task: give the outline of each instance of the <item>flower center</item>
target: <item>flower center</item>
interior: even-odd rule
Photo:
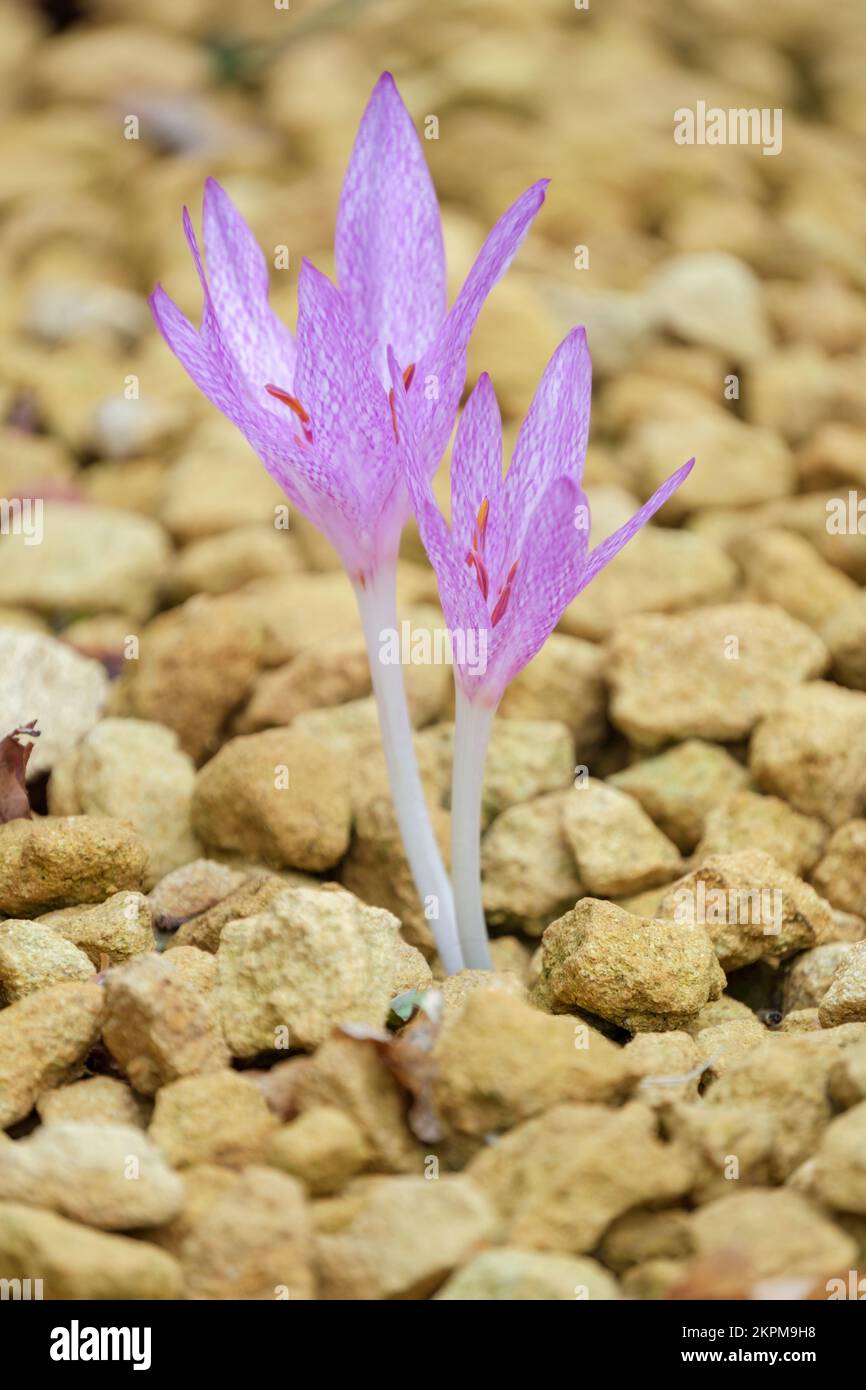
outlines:
[[[481,502],[473,529],[471,546],[466,555],[466,564],[475,569],[476,577],[483,598],[487,603],[489,595],[489,576],[484,556],[489,509],[489,500],[485,497]],[[518,563],[515,561],[510,568],[491,612],[491,626],[495,627],[506,612]]]

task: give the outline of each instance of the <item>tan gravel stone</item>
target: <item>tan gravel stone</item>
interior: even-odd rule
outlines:
[[[229,1055],[213,1008],[209,1002],[168,958],[152,954],[110,971],[105,980],[105,1015],[102,1037],[110,1053],[138,1093],[152,1096],[160,1087],[180,1077],[222,1070],[228,1065]]]
[[[512,1247],[506,1247],[481,1253],[450,1277],[433,1299],[448,1301],[562,1301],[579,1299],[610,1300],[619,1297],[616,1282],[598,1262]]]
[[[735,1192],[702,1206],[692,1217],[692,1233],[698,1255],[711,1255],[724,1251],[735,1251],[746,1263],[754,1280],[809,1278],[821,1279],[850,1268],[857,1252],[854,1241],[827,1218],[817,1207],[794,1191]]]
[[[609,784],[633,796],[666,835],[685,853],[693,849],[702,836],[708,815],[731,794],[742,789],[748,782],[748,771],[722,747],[696,739],[687,740],[655,756],[638,761],[610,778]]]
[[[866,1022],[866,941],[853,944],[840,962],[825,994],[819,1004],[819,1017],[823,1028],[831,1028],[844,1023]]]
[[[193,829],[208,846],[244,852],[276,866],[285,865],[318,872],[334,865],[348,848],[350,825],[349,788],[347,770],[318,743],[290,729],[278,729],[236,738],[225,744],[197,775],[192,805]]]
[[[784,1014],[817,1008],[829,987],[838,967],[852,948],[852,944],[847,942],[831,942],[800,953],[790,964],[785,977],[784,992]]]
[[[174,1167],[186,1167],[200,1163],[217,1163],[233,1168],[242,1168],[258,1161],[277,1123],[255,1083],[238,1072],[223,1070],[200,1075],[185,1076],[161,1087],[157,1094],[150,1135]]]
[[[94,907],[71,907],[44,914],[37,919],[40,926],[48,927],[84,952],[98,969],[103,968],[106,956],[111,965],[121,964],[153,951],[155,943],[151,910],[145,895],[133,892],[116,893]]]
[[[0,826],[0,913],[15,917],[36,916],[54,909],[80,904],[101,903],[105,898],[122,890],[136,891],[142,887],[147,870],[146,848],[130,826],[106,817],[80,816],[67,818],[49,817],[28,820],[18,819]]]
[[[44,1126],[56,1122],[84,1122],[90,1124],[106,1124],[146,1128],[149,1117],[149,1106],[122,1080],[106,1075],[96,1075],[47,1091],[37,1099],[36,1107]]]
[[[826,649],[816,634],[776,608],[746,603],[712,608],[673,617],[654,615],[623,621],[609,643],[609,677],[612,689],[610,720],[638,745],[651,748],[670,740],[695,737],[728,742],[741,738],[797,684],[821,673],[827,661]]]
[[[773,528],[746,535],[733,552],[742,565],[748,596],[756,601],[778,605],[798,621],[823,632],[823,626],[837,610],[848,604],[859,593],[854,581],[824,560],[806,539],[791,532]]]
[[[97,1231],[49,1212],[12,1202],[0,1202],[0,1278],[21,1279],[32,1276],[33,1269],[39,1269],[46,1300],[149,1300],[178,1299],[181,1294],[181,1276],[178,1264],[169,1254],[144,1241]]]
[[[802,813],[817,816],[834,828],[861,815],[866,808],[866,694],[850,691],[827,682],[813,682],[789,691],[759,724],[752,739],[750,757],[752,771],[761,789],[779,795]]]
[[[690,1196],[695,1203],[701,1205],[746,1187],[770,1186],[773,1181],[773,1160],[776,1132],[775,1118],[766,1111],[757,1112],[748,1104],[679,1104],[663,1116],[664,1132],[676,1140],[689,1152],[694,1165],[695,1177]]]
[[[94,966],[83,953],[48,927],[32,922],[9,919],[0,924],[0,1000],[9,1004],[47,986],[66,980],[86,980],[95,974]]]
[[[703,836],[694,851],[697,862],[701,862],[710,856],[731,854],[747,850],[759,850],[771,856],[780,866],[796,875],[804,875],[815,865],[826,843],[827,830],[819,820],[798,813],[777,797],[760,795],[744,789],[735,793],[707,814]]]
[[[821,635],[831,655],[833,676],[840,684],[860,690],[866,690],[866,594],[861,590],[828,616],[821,630]]]
[[[846,823],[838,828],[830,839],[823,857],[813,870],[812,880],[819,892],[823,894],[833,906],[843,911],[862,917],[866,916],[866,819],[857,819]]]
[[[543,938],[544,975],[557,1001],[590,1012],[635,1032],[678,1030],[707,1003],[721,993],[725,982],[708,934],[699,927],[682,926],[666,919],[640,919],[607,902],[585,897],[573,910],[547,928]]]
[[[293,1121],[274,1131],[264,1153],[264,1159],[270,1165],[297,1178],[312,1196],[323,1196],[337,1193],[354,1177],[363,1170],[370,1158],[369,1146],[355,1121],[343,1111],[331,1106],[312,1106]]]
[[[572,790],[540,796],[507,809],[493,821],[482,841],[482,895],[487,923],[494,927],[515,927],[532,936],[539,936],[549,923],[573,905],[585,892],[576,870],[575,857],[564,830],[564,812],[576,793]]]
[[[862,1101],[832,1120],[824,1132],[815,1155],[810,1185],[811,1190],[817,1199],[831,1209],[866,1215],[866,1102]]]
[[[63,1084],[81,1073],[88,1054],[99,1038],[104,1000],[102,990],[93,983],[65,982],[37,991],[0,1011],[0,1128],[6,1128],[27,1115],[43,1092]]]
[[[52,637],[35,632],[13,630],[4,622],[0,627],[0,662],[4,675],[0,697],[0,721],[5,733],[36,718],[41,731],[29,759],[27,773],[29,779],[50,770],[57,760],[79,740],[98,720],[108,692],[108,678],[101,664],[72,651],[63,643]]]
[[[635,892],[670,881],[681,869],[681,859],[676,847],[656,826],[637,801],[622,791],[591,778],[576,786],[564,805],[562,823],[565,836],[573,851],[577,876],[588,892],[596,896],[612,897]]]
[[[594,644],[554,631],[541,650],[508,686],[497,713],[504,719],[531,720],[555,719],[566,725],[570,730],[579,754],[584,756],[604,740],[606,729],[606,690],[603,677],[603,656]]]

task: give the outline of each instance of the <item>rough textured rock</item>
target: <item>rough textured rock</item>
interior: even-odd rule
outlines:
[[[866,1101],[862,1101],[832,1120],[822,1135],[814,1160],[809,1184],[812,1192],[819,1201],[832,1209],[866,1215]]]
[[[301,1181],[311,1195],[319,1197],[339,1192],[350,1180],[363,1170],[371,1156],[368,1144],[358,1125],[349,1115],[334,1106],[312,1106],[293,1121],[273,1132],[263,1157],[268,1164],[289,1174]]]
[[[41,733],[30,756],[27,772],[29,780],[50,770],[61,755],[71,748],[98,720],[108,692],[108,678],[101,663],[79,655],[63,643],[50,636],[11,629],[4,624],[0,629],[0,668],[5,672],[0,697],[0,722],[5,732],[38,718]]]
[[[150,887],[170,871],[198,856],[198,846],[190,825],[190,807],[195,778],[193,761],[178,746],[177,735],[164,725],[129,719],[105,719],[95,726],[79,744],[56,763],[49,787],[49,807],[53,815],[102,815],[129,821],[149,851],[146,887]]]
[[[80,1073],[89,1052],[99,1038],[104,999],[102,991],[96,984],[69,982],[50,986],[26,997],[0,1011],[0,1128],[5,1128],[26,1116],[43,1092],[66,1082]]]
[[[382,910],[368,907],[341,889],[285,889],[262,914],[225,925],[219,944],[219,1008],[225,1035],[234,1056],[246,1057],[287,1045],[280,1035],[287,1030],[288,1046],[314,1049],[340,1023],[383,1027],[391,998],[406,989],[422,987],[433,979],[424,958],[400,938],[398,920]]]
[[[32,1270],[39,1269],[46,1300],[159,1300],[180,1298],[182,1285],[180,1269],[174,1257],[146,1242],[124,1236],[95,1231],[50,1212],[12,1202],[0,1202],[0,1278],[21,1279],[32,1276]]]
[[[770,856],[759,850],[744,850],[737,853],[709,856],[668,890],[657,910],[659,916],[676,920],[686,931],[693,922],[702,925],[712,940],[724,971],[736,970],[760,959],[783,957],[815,945],[820,933],[830,928],[830,908],[809,885],[779,866]]]
[[[660,1033],[639,1033],[622,1049],[622,1061],[640,1076],[639,1096],[647,1104],[653,1106],[665,1106],[675,1101],[696,1099],[702,1074],[700,1067],[701,1057],[694,1039],[684,1030]]]
[[[476,1301],[523,1301],[610,1300],[619,1297],[616,1281],[596,1260],[576,1258],[511,1247],[504,1247],[481,1253],[451,1276],[435,1296],[435,1300]]]
[[[38,925],[48,927],[85,953],[97,968],[103,968],[105,956],[112,965],[120,964],[153,951],[155,943],[151,910],[145,895],[134,892],[115,893],[97,906],[61,909],[40,916]]]
[[[485,827],[498,815],[508,808],[548,792],[566,789],[573,784],[575,759],[573,741],[569,730],[556,720],[494,720],[486,763],[482,799],[482,822]],[[420,734],[417,741],[422,753],[431,748],[441,769],[440,783],[449,786],[453,756],[453,725],[442,723]]]
[[[792,617],[823,633],[823,624],[841,607],[859,593],[855,582],[824,560],[807,540],[790,532],[771,528],[748,535],[734,550],[742,565],[749,597],[784,608]]]
[[[84,816],[65,818],[18,819],[0,826],[0,913],[14,917],[32,917],[53,909],[79,904],[96,903],[124,889],[134,891],[142,888],[147,870],[146,848],[129,825],[103,817]]]
[[[562,823],[565,836],[573,851],[577,875],[587,892],[597,896],[610,897],[637,892],[654,885],[669,882],[681,869],[681,859],[675,845],[659,830],[637,801],[625,793],[594,779],[590,779],[577,785],[564,805]]]
[[[866,1021],[866,941],[853,944],[840,962],[827,990],[819,1004],[819,1018],[823,1028],[831,1028],[840,1024]]]
[[[79,1122],[118,1125],[145,1128],[149,1117],[149,1106],[122,1080],[106,1075],[96,1075],[46,1092],[37,1099],[36,1108],[44,1125],[56,1122]]]
[[[60,1121],[39,1127],[31,1135],[0,1152],[0,1200],[20,1202],[50,1209],[75,1220],[107,1230],[128,1230],[156,1226],[171,1219],[182,1209],[184,1193],[182,1180],[168,1167],[159,1151],[138,1128],[114,1124]]]
[[[345,767],[318,743],[290,729],[277,729],[232,739],[198,772],[193,799],[192,816],[194,829],[206,844],[226,850],[238,850],[278,867],[285,865],[316,872],[332,867],[345,852],[349,844],[350,814],[348,778]]]
[[[570,912],[546,929],[543,939],[543,974],[555,998],[562,1004],[583,1009],[636,1032],[679,1029],[711,999],[718,997],[726,983],[708,934],[698,927],[683,927],[671,920],[638,918],[612,904],[586,897]]]
[[[244,699],[260,666],[264,641],[263,625],[252,611],[242,609],[232,600],[197,597],[176,610],[157,616],[142,633],[139,660],[127,662],[123,674],[112,690],[110,713],[165,723],[177,733],[182,749],[198,763],[213,750],[231,713]]]
[[[199,1163],[216,1163],[237,1169],[257,1160],[278,1122],[253,1081],[234,1071],[224,1070],[181,1078],[162,1087],[157,1094],[150,1135],[174,1167],[185,1167]]]
[[[719,410],[704,412],[685,419],[645,420],[630,433],[626,451],[626,464],[636,480],[641,495],[648,498],[670,472],[672,459],[698,458],[702,464],[665,506],[665,515],[672,520],[704,508],[752,506],[786,496],[794,490],[795,472],[789,449],[774,430],[753,427]]]
[[[802,815],[778,798],[744,790],[734,794],[707,814],[703,836],[695,850],[695,857],[699,862],[711,855],[725,855],[751,849],[763,851],[784,868],[796,875],[804,875],[815,865],[826,842],[827,832],[820,820]]]
[[[423,1299],[432,1295],[454,1269],[471,1258],[494,1235],[495,1214],[482,1190],[463,1176],[448,1176],[433,1181],[411,1176],[381,1177],[371,1184],[357,1213],[341,1231],[320,1236],[317,1243],[317,1265],[320,1277],[320,1297],[331,1300],[354,1299]],[[412,1230],[424,1230],[424,1240],[411,1239]]]
[[[270,525],[239,526],[220,535],[195,541],[176,554],[164,577],[163,591],[176,603],[200,593],[218,595],[231,592],[254,580],[291,574],[302,568],[302,558],[294,538]]]
[[[9,1004],[49,985],[66,980],[86,980],[95,974],[95,968],[84,953],[49,928],[30,921],[16,921],[11,919],[0,923],[0,1001]]]
[[[156,925],[165,930],[169,930],[216,905],[244,883],[247,875],[218,861],[199,858],[185,864],[165,876],[150,890],[149,899]]]
[[[160,1087],[180,1077],[221,1070],[228,1065],[229,1055],[213,1008],[206,995],[202,995],[170,959],[153,954],[110,971],[105,980],[105,1015],[102,1040],[137,1092],[152,1096]]]
[[[742,789],[748,782],[749,772],[722,747],[696,739],[687,740],[655,756],[638,761],[609,779],[609,783],[635,798],[658,826],[683,852],[691,852],[703,834],[708,815],[730,795]]]
[[[652,748],[668,741],[694,737],[726,742],[741,738],[796,685],[823,672],[828,655],[818,636],[777,608],[744,603],[701,610],[675,617],[645,616],[622,622],[609,642],[610,718],[637,745]]]
[[[562,631],[593,641],[602,641],[615,626],[626,618],[645,613],[674,613],[724,601],[732,594],[737,576],[736,566],[723,549],[707,538],[683,531],[649,525],[636,535],[617,557],[617,564],[603,568],[593,581],[566,609],[561,619]]]
[[[664,1113],[663,1131],[687,1148],[694,1165],[694,1181],[690,1196],[695,1203],[702,1204],[730,1194],[734,1188],[768,1186],[773,1183],[773,1158],[776,1135],[775,1119],[769,1112],[755,1112],[749,1104],[698,1104],[676,1105]]]
[[[866,819],[857,819],[841,825],[831,837],[822,858],[812,872],[812,880],[818,890],[835,907],[843,911],[866,917]]]
[[[247,1166],[238,1181],[220,1193],[198,1214],[179,1249],[187,1297],[197,1300],[307,1300],[315,1296],[312,1266],[313,1243],[309,1214],[301,1185],[288,1175],[267,1167]]]
[[[508,1128],[561,1102],[619,1102],[633,1089],[638,1068],[631,1066],[624,1051],[595,1030],[575,1025],[572,1018],[543,1015],[519,998],[500,990],[479,990],[470,995],[458,1017],[444,1029],[433,1051],[435,1074],[432,1095],[433,1104],[449,1130],[479,1138]]]
[[[821,634],[830,652],[834,677],[843,685],[866,691],[866,594],[861,589],[850,600],[839,607],[828,617],[821,630]]]
[[[216,954],[224,926],[229,922],[253,916],[267,909],[271,901],[286,890],[290,883],[284,875],[260,871],[243,876],[240,884],[213,904],[183,923],[169,942],[166,949],[170,951],[182,947],[192,947]]]
[[[509,685],[497,710],[501,718],[523,720],[558,720],[569,728],[579,753],[585,755],[603,740],[606,730],[606,690],[603,677],[603,656],[592,642],[578,640],[560,633],[553,633],[543,648]]]
[[[841,688],[828,682],[812,682],[789,692],[765,717],[755,731],[750,748],[750,763],[754,775],[761,788],[780,796],[803,813],[817,816],[834,828],[866,812],[866,694]]]
[[[692,1217],[692,1234],[696,1253],[707,1256],[726,1251],[735,1251],[746,1264],[752,1280],[790,1279],[799,1277],[821,1279],[850,1268],[856,1257],[856,1243],[823,1214],[817,1207],[794,1191],[735,1192],[701,1207]]]
[[[816,1009],[825,995],[838,968],[853,945],[847,942],[831,942],[803,952],[790,963],[785,977],[783,1007],[785,1014],[810,1009]]]
[[[546,794],[509,808],[496,818],[483,838],[481,862],[483,902],[488,925],[496,927],[515,926],[530,935],[539,936],[549,923],[573,905],[585,893],[576,870],[574,855],[563,826],[564,812],[576,792],[570,790]]]
[[[692,1252],[688,1212],[677,1209],[655,1211],[639,1207],[617,1219],[608,1229],[600,1245],[599,1252],[604,1264],[619,1275],[631,1266],[651,1260],[684,1258]]]
[[[466,1172],[489,1197],[499,1211],[501,1239],[527,1248],[579,1254],[593,1250],[609,1225],[629,1209],[651,1201],[668,1201],[684,1194],[692,1183],[692,1168],[682,1147],[659,1140],[653,1111],[637,1102],[618,1110],[588,1105],[560,1105],[518,1126],[473,1159]]]
[[[29,546],[23,536],[9,535],[0,555],[0,602],[14,604],[20,602],[45,614],[114,611],[146,618],[156,606],[157,588],[169,551],[166,535],[155,521],[121,509],[77,505],[51,500],[44,504],[43,538],[39,546]]]

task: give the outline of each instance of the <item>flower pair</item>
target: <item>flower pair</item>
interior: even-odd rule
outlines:
[[[438,205],[417,135],[392,78],[385,73],[375,87],[361,122],[342,190],[335,235],[338,288],[305,260],[299,274],[297,334],[293,337],[268,306],[268,266],[249,229],[225,192],[211,179],[205,186],[203,225],[207,275],[187,211],[183,222],[205,296],[200,329],[195,329],[158,285],[150,301],[165,340],[204,394],[237,425],[287,496],[335,545],[355,588],[367,643],[395,809],[416,885],[430,913],[444,968],[488,964],[478,869],[478,806],[486,745],[493,713],[509,680],[535,655],[573,598],[687,476],[691,462],[676,472],[626,526],[589,552],[588,508],[580,484],[589,424],[591,368],[583,329],[574,329],[551,358],[519,434],[510,470],[503,479],[501,421],[491,381],[483,375],[464,408],[453,448],[451,528],[432,500],[431,480],[451,435],[465,381],[467,344],[486,296],[504,272],[543,202],[546,180],[534,185],[495,223],[451,309],[446,312],[445,262]],[[378,662],[379,634],[396,623],[395,570],[401,531],[412,509],[437,578],[448,628],[484,635],[487,669],[455,664],[458,693],[452,813],[456,906],[429,823],[415,760],[400,668]]]

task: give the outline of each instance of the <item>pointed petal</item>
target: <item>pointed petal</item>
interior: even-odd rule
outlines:
[[[417,371],[418,391],[412,393],[419,450],[425,456],[431,476],[438,464],[449,438],[465,380],[467,347],[469,339],[487,295],[507,269],[543,202],[548,180],[542,180],[531,187],[507,210],[490,232],[431,348],[423,357]]]
[[[573,478],[561,477],[549,484],[530,517],[506,613],[493,632],[493,654],[489,679],[501,694],[507,684],[536,654],[556,626],[574,591],[580,584],[585,564],[588,533],[585,526],[575,524],[579,508],[586,505],[585,495]]]
[[[390,73],[384,73],[376,84],[360,124],[342,189],[335,234],[337,277],[341,292],[345,295],[356,330],[368,348],[376,344],[374,359],[382,381],[387,381],[386,348],[391,344],[404,367],[416,362],[430,344],[444,317],[446,302],[445,262],[438,202],[416,130]]]
[[[362,514],[375,510],[376,500],[389,492],[400,477],[388,398],[353,327],[345,299],[329,280],[305,260],[299,276],[298,353],[295,392],[310,416],[316,448],[344,478],[347,491],[356,493]]]
[[[482,501],[487,498],[489,507],[485,552],[492,583],[499,571],[503,524],[501,500],[502,488],[502,427],[500,411],[493,386],[488,375],[484,372],[469,397],[458,424],[451,460],[451,526],[456,544],[468,549]]]
[[[269,280],[266,260],[249,227],[226,192],[213,178],[206,180],[203,204],[203,236],[210,294],[224,340],[252,386],[258,389],[270,380],[290,391],[294,380],[295,344],[291,333],[269,306]]]
[[[660,486],[649,500],[621,527],[609,536],[590,552],[586,568],[580,582],[579,588],[572,597],[586,587],[600,570],[606,566],[623,547],[651,518],[677,489],[689,474],[695,462],[694,457],[678,469]]]
[[[534,499],[541,497],[554,477],[567,476],[580,486],[589,430],[591,393],[591,361],[583,328],[575,328],[561,343],[547,364],[527,414],[520,429],[505,484],[505,496],[509,519],[510,549],[519,554],[526,519],[532,514]]]

